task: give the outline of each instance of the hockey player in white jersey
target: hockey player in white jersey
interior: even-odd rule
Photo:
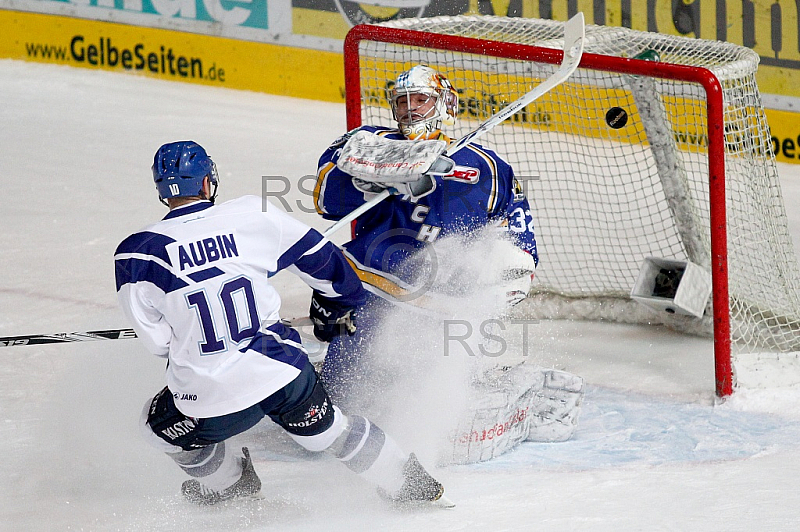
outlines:
[[[170,209],[163,219],[126,238],[115,251],[117,292],[121,307],[149,352],[167,359],[166,385],[143,409],[140,423],[145,439],[168,454],[191,478],[183,483],[181,491],[190,502],[208,505],[231,499],[258,495],[262,487],[246,448],[234,449],[225,441],[252,427],[266,415],[288,432],[292,439],[309,451],[329,453],[375,486],[383,497],[397,503],[426,502],[448,505],[442,485],[429,475],[412,454],[405,454],[391,437],[364,417],[344,413],[331,402],[304,350],[297,332],[280,322],[280,297],[268,278],[284,268],[298,275],[316,291],[311,313],[317,317],[317,334],[329,338],[354,332],[356,325],[350,311],[364,301],[363,287],[340,251],[320,234],[271,205],[263,205],[260,197],[247,196],[215,205],[218,176],[214,163],[201,146],[189,140],[165,144],[156,151],[152,171],[159,197]]]

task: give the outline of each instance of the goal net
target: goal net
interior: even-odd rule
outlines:
[[[541,261],[531,296],[519,307],[526,317],[589,319],[665,324],[680,331],[714,336],[717,394],[728,395],[732,390],[731,352],[800,351],[800,277],[787,223],[768,128],[755,78],[759,57],[751,50],[738,45],[599,26],[587,26],[583,61],[571,78],[478,140],[510,161],[532,206]],[[564,24],[557,21],[481,16],[410,19],[353,28],[345,41],[345,58],[348,126],[393,123],[385,92],[398,74],[416,64],[426,64],[443,73],[460,93],[459,122],[446,133],[457,139],[556,71],[562,56]],[[647,256],[694,263],[713,275],[713,294],[702,318],[655,311],[631,300],[631,291]]]

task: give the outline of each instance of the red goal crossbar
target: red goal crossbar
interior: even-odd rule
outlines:
[[[713,323],[716,395],[722,397],[732,394],[731,333],[729,302],[726,213],[724,115],[722,88],[717,77],[709,69],[661,62],[584,53],[579,68],[622,74],[645,76],[699,84],[705,89],[707,110],[711,262],[713,310]],[[551,64],[559,64],[563,57],[563,50],[519,44],[371,25],[358,25],[351,28],[344,41],[345,90],[347,126],[348,130],[360,126],[362,121],[361,107],[360,66],[359,46],[362,41],[372,41],[443,50]]]

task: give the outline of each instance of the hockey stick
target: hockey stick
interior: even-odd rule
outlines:
[[[564,44],[564,55],[560,66],[556,72],[530,91],[489,118],[469,133],[451,145],[445,152],[450,157],[475,139],[483,135],[569,78],[579,65],[583,52],[585,33],[583,13],[579,12],[565,23]],[[131,328],[97,331],[62,333],[46,335],[29,335],[0,337],[0,347],[8,347],[18,345],[36,345],[83,341],[123,339],[138,337]],[[387,188],[370,200],[357,208],[325,230],[323,236],[328,237],[396,192],[394,188]]]
[[[450,145],[445,152],[446,156],[451,156],[465,147],[474,140],[480,137],[568,79],[577,68],[582,58],[585,36],[584,14],[580,11],[565,23],[563,59],[557,71],[531,90],[481,123],[478,127]],[[393,194],[398,193],[395,189],[387,188],[331,226],[324,232],[324,236],[328,237]]]
[[[558,70],[540,84],[483,122],[475,129],[448,147],[445,153],[450,156],[460,150],[473,140],[481,136],[554,88],[568,79],[577,68],[582,58],[585,36],[585,30],[583,13],[579,12],[566,22],[565,26],[563,59]]]
[[[135,331],[131,328],[80,332],[61,333],[40,335],[28,335],[0,337],[0,347],[7,347],[25,345],[35,345],[89,341],[100,340],[111,340],[120,339],[137,338]]]
[[[0,337],[0,347],[7,347],[29,345],[38,345],[64,343],[92,341],[101,340],[134,339],[138,337],[135,331],[131,328],[123,328],[119,329],[115,329],[92,331],[49,334],[37,335],[25,335]],[[298,327],[312,324],[310,318],[305,317],[286,320],[283,321],[287,326]]]
[[[370,200],[352,211],[339,220],[324,231],[323,236],[329,237],[343,227],[348,224],[362,214],[366,212],[396,192],[396,190],[392,188],[386,188]]]
[[[101,340],[134,339],[138,337],[133,328],[122,328],[120,329],[115,329],[92,331],[49,334],[37,335],[25,335],[0,337],[0,347],[7,347],[29,345],[38,345],[64,343],[92,341]],[[293,327],[299,327],[309,325],[313,325],[309,317],[301,317],[282,321],[287,325]]]

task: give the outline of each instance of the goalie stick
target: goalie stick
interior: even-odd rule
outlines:
[[[527,93],[490,117],[473,130],[449,146],[445,152],[447,156],[451,156],[471,142],[489,131],[569,78],[579,65],[583,53],[585,32],[583,12],[579,12],[565,23],[563,59],[557,71]],[[135,332],[129,328],[96,331],[0,337],[0,347],[8,347],[22,345],[36,345],[84,341],[136,338]],[[328,238],[340,229],[390,196],[398,192],[392,187],[383,190],[370,200],[352,211],[325,230],[323,235]]]
[[[563,59],[557,71],[531,90],[481,123],[478,127],[450,145],[445,152],[448,157],[463,149],[467,144],[480,137],[568,79],[577,68],[582,58],[585,38],[585,29],[583,12],[579,12],[566,22],[565,26]],[[323,234],[328,237],[376,205],[397,192],[394,188],[387,188],[331,226]]]
[[[445,153],[450,156],[460,150],[469,143],[481,136],[548,92],[568,79],[577,68],[582,58],[585,36],[585,30],[583,13],[579,12],[566,22],[565,26],[563,59],[557,71],[530,91],[495,114],[482,123],[475,129],[449,146]]]

